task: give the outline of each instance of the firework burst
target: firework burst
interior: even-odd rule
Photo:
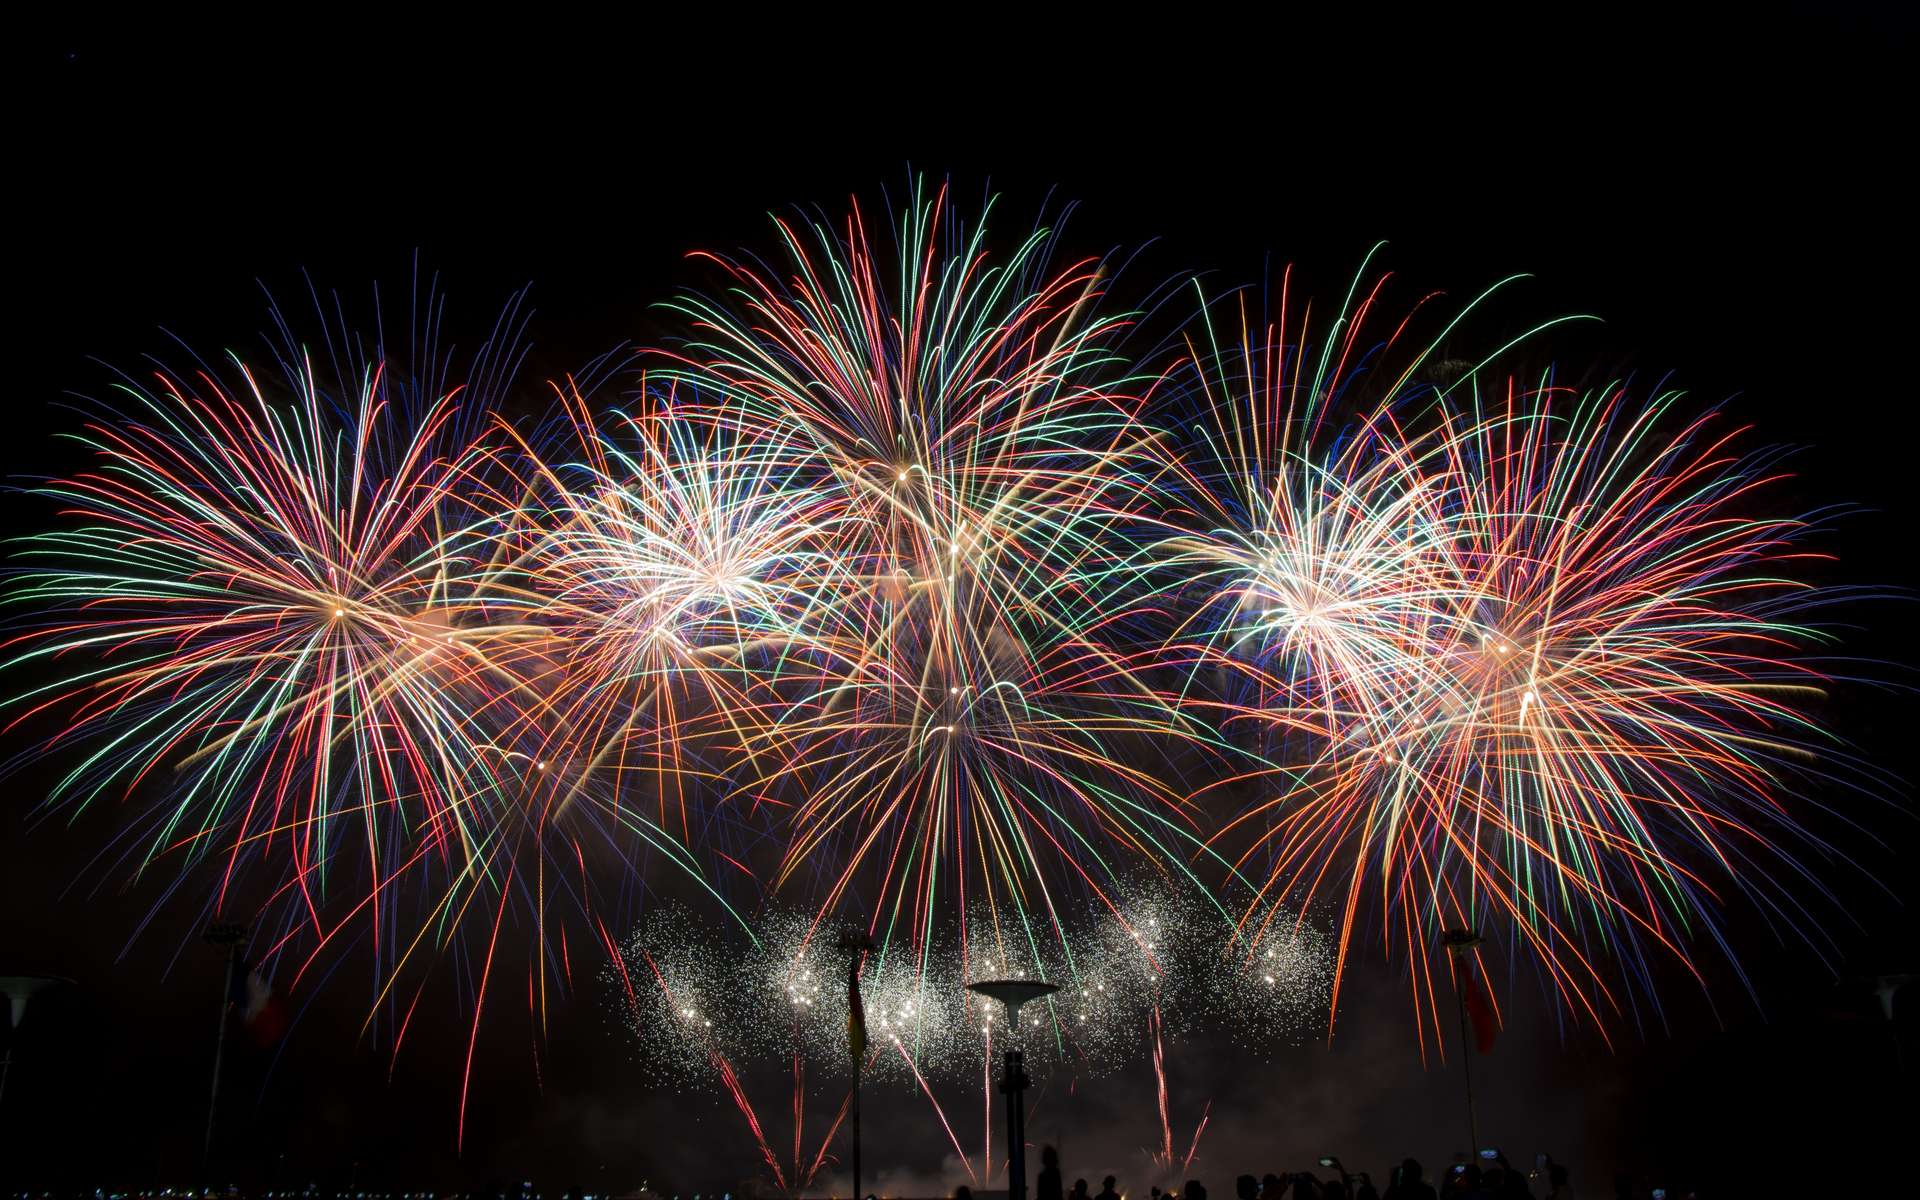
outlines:
[[[558,808],[586,793],[615,808],[626,794],[643,793],[659,805],[658,824],[692,841],[697,820],[689,790],[725,791],[727,774],[801,692],[846,654],[831,607],[844,591],[843,561],[832,552],[847,521],[831,495],[797,477],[785,442],[742,434],[737,427],[642,383],[640,408],[596,418],[576,390],[556,390],[570,420],[575,459],[550,465],[525,442],[531,520],[510,560],[545,636],[524,672],[547,700],[533,725],[538,757],[553,768]]]
[[[476,746],[485,741],[485,715],[500,693],[495,657],[525,630],[500,614],[471,576],[473,535],[492,518],[459,500],[477,451],[448,436],[458,408],[445,397],[415,410],[395,400],[382,369],[371,367],[336,404],[302,358],[285,382],[291,403],[275,403],[246,364],[233,360],[234,389],[210,376],[159,375],[152,389],[127,386],[125,409],[87,429],[97,469],[42,488],[66,510],[71,527],[26,541],[12,599],[56,616],[15,642],[15,663],[86,663],[78,672],[14,700],[17,709],[59,711],[68,724],[51,745],[91,744],[57,785],[50,803],[80,806],[133,795],[144,780],[164,783],[132,850],[143,871],[165,856],[221,863],[220,900],[257,866],[293,914],[286,925],[325,940],[334,926],[321,912],[343,894],[375,915],[395,877],[437,862],[451,875],[467,874],[499,844],[508,785]]]
[[[1040,230],[1003,263],[986,255],[983,228],[961,228],[943,194],[910,205],[897,226],[897,259],[874,250],[857,210],[842,232],[780,224],[793,264],[784,283],[758,267],[720,259],[732,286],[724,298],[680,303],[694,330],[670,372],[711,392],[744,423],[759,423],[836,495],[846,519],[832,545],[845,590],[831,608],[829,641],[854,650],[753,743],[762,769],[747,789],[757,802],[792,794],[791,835],[779,878],[817,877],[823,913],[836,909],[865,875],[872,929],[897,926],[924,942],[941,912],[1060,924],[1060,899],[1048,882],[1066,876],[1103,895],[1117,861],[1147,856],[1182,864],[1198,830],[1179,793],[1143,766],[1171,739],[1192,738],[1164,697],[1139,678],[1112,631],[1125,548],[1117,532],[1133,519],[1157,439],[1135,419],[1140,403],[1110,344],[1125,320],[1100,313],[1105,268],[1093,261],[1050,271],[1051,235]]]
[[[1756,860],[1778,867],[1808,840],[1781,807],[1817,741],[1800,706],[1820,686],[1784,653],[1812,632],[1790,619],[1809,596],[1786,581],[1801,521],[1742,516],[1773,468],[1767,455],[1741,457],[1703,421],[1656,437],[1674,395],[1634,410],[1619,385],[1582,398],[1510,385],[1497,407],[1483,403],[1478,366],[1442,387],[1420,371],[1433,349],[1398,352],[1407,323],[1372,344],[1360,336],[1378,289],[1342,313],[1335,337],[1316,349],[1287,323],[1281,319],[1223,351],[1209,322],[1192,355],[1209,418],[1179,493],[1192,507],[1154,549],[1191,615],[1168,645],[1191,679],[1187,703],[1259,732],[1249,751],[1267,765],[1226,782],[1266,793],[1215,834],[1217,843],[1253,834],[1237,863],[1267,882],[1244,925],[1255,948],[1276,928],[1261,903],[1335,901],[1341,917],[1338,963],[1369,915],[1406,956],[1424,1037],[1441,1038],[1435,957],[1445,927],[1498,930],[1540,966],[1566,1006],[1603,1022],[1628,1006],[1615,969],[1646,981],[1657,948],[1692,970],[1695,947],[1720,941],[1716,915],[1728,887],[1749,889]],[[1798,907],[1775,895],[1762,904],[1799,925]]]

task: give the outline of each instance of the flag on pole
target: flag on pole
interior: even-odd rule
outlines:
[[[849,1054],[856,1067],[864,1061],[867,1043],[864,1013],[859,987],[859,971],[862,957],[856,954],[849,967],[848,1017],[847,1021]]]
[[[287,1021],[285,1006],[269,982],[255,966],[242,960],[237,966],[230,1000],[239,1011],[242,1024],[256,1045],[264,1046],[272,1044],[285,1032]]]
[[[1477,1050],[1484,1055],[1492,1049],[1498,1029],[1498,1023],[1489,998],[1477,983],[1472,969],[1465,969],[1463,973],[1464,1001],[1466,1011],[1474,1032]]]

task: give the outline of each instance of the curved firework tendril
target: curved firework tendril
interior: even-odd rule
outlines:
[[[1129,319],[1097,312],[1107,272],[1096,260],[1051,270],[1052,235],[1039,229],[1002,264],[986,255],[984,225],[968,231],[953,217],[943,190],[929,201],[918,194],[897,223],[898,276],[889,276],[856,208],[842,231],[779,224],[793,268],[783,283],[766,269],[717,258],[732,283],[725,298],[679,301],[696,332],[673,356],[673,375],[696,382],[797,451],[835,493],[848,519],[835,548],[852,586],[832,609],[836,640],[854,648],[837,672],[754,741],[764,765],[748,790],[758,799],[798,790],[780,881],[812,868],[824,876],[823,916],[839,905],[867,867],[876,876],[869,932],[903,933],[925,950],[938,907],[960,915],[983,906],[995,944],[1060,931],[1058,900],[1046,879],[1055,863],[1105,902],[1117,855],[1182,862],[1199,833],[1178,789],[1128,759],[1169,740],[1203,741],[1140,676],[1107,627],[1121,616],[1122,529],[1136,516],[1158,438],[1137,419],[1141,400],[1111,343]]]
[[[1564,1004],[1599,1024],[1641,1001],[1609,984],[1610,963],[1646,981],[1658,946],[1699,977],[1692,950],[1703,942],[1726,949],[1716,911],[1730,886],[1815,940],[1805,905],[1756,883],[1780,869],[1823,890],[1790,849],[1818,845],[1780,802],[1823,740],[1799,704],[1820,691],[1817,672],[1780,656],[1814,632],[1790,620],[1814,598],[1784,577],[1804,521],[1740,515],[1772,478],[1775,455],[1736,456],[1703,418],[1662,442],[1654,433],[1678,395],[1666,392],[1634,413],[1623,384],[1578,398],[1563,418],[1556,388],[1508,389],[1496,412],[1485,412],[1477,364],[1444,389],[1418,376],[1438,340],[1390,367],[1408,321],[1373,345],[1360,339],[1384,278],[1356,306],[1351,292],[1329,339],[1312,349],[1305,323],[1290,329],[1285,283],[1276,327],[1257,330],[1243,315],[1238,345],[1221,347],[1209,315],[1191,355],[1205,414],[1177,493],[1188,507],[1147,553],[1167,589],[1191,597],[1166,653],[1190,672],[1185,704],[1261,730],[1259,776],[1285,785],[1217,829],[1214,842],[1254,834],[1236,865],[1264,856],[1265,885],[1243,924],[1253,948],[1269,933],[1265,901],[1334,899],[1342,913],[1338,970],[1368,913],[1377,912],[1385,946],[1403,942],[1422,1036],[1444,1046],[1432,960],[1443,928],[1495,926],[1540,965]]]

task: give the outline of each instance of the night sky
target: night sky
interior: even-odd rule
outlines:
[[[1487,328],[1580,310],[1605,320],[1551,339],[1551,356],[1585,373],[1671,380],[1755,427],[1754,440],[1804,446],[1776,505],[1852,507],[1821,544],[1838,555],[1821,577],[1897,590],[1913,586],[1913,31],[1899,19],[1804,12],[1742,30],[1513,29],[1460,55],[1273,30],[1271,46],[1231,30],[1104,44],[1064,32],[953,45],[953,60],[817,50],[795,59],[663,30],[426,51],[345,32],[248,44],[237,30],[160,47],[83,25],[37,38],[9,157],[14,295],[4,465],[10,481],[72,467],[66,394],[101,394],[108,372],[170,344],[257,350],[268,327],[263,284],[292,312],[308,312],[303,272],[357,311],[438,271],[453,340],[477,342],[512,291],[531,284],[531,351],[516,391],[537,405],[542,384],[617,346],[660,341],[656,300],[714,281],[687,250],[777,249],[768,215],[801,203],[838,215],[851,195],[879,213],[916,172],[950,179],[962,205],[999,192],[1002,239],[1072,201],[1063,244],[1075,253],[1122,252],[1135,295],[1200,271],[1219,289],[1269,278],[1290,261],[1316,294],[1335,294],[1377,239],[1408,297],[1437,287],[1461,298],[1512,272],[1531,272]],[[1912,857],[1920,841],[1904,784],[1882,803],[1839,793],[1817,826],[1850,861],[1822,868],[1846,909],[1827,913],[1836,970],[1747,915],[1730,919],[1760,1006],[1722,962],[1707,964],[1712,1005],[1682,978],[1665,980],[1666,1025],[1566,1026],[1528,975],[1511,990],[1511,1023],[1475,1070],[1483,1135],[1522,1162],[1550,1150],[1593,1196],[1617,1167],[1669,1179],[1886,1178],[1914,1125],[1915,998],[1889,1030],[1861,979],[1920,967]],[[446,1187],[519,1177],[557,1188],[738,1188],[756,1163],[737,1116],[717,1092],[652,1093],[598,980],[562,1004],[536,1057],[524,1007],[482,1027],[464,1153],[453,1151],[464,1025],[446,1004],[398,1059],[359,1036],[371,973],[349,954],[330,983],[294,997],[301,1018],[277,1054],[236,1048],[223,1135],[225,1176],[260,1183]],[[30,819],[57,762],[23,764],[5,779],[0,835],[0,973],[51,973],[79,981],[29,1011],[0,1113],[0,1179],[25,1183],[189,1182],[196,1172],[220,962],[198,939],[201,895],[162,904],[159,887],[90,865],[116,814]],[[1400,977],[1368,955],[1351,975],[1336,1038],[1277,1049],[1269,1064],[1200,1038],[1176,1045],[1175,1132],[1214,1105],[1196,1172],[1222,1197],[1238,1172],[1305,1168],[1326,1152],[1375,1175],[1409,1152],[1436,1168],[1464,1141],[1456,1067],[1421,1063]],[[1174,1180],[1145,1164],[1157,1123],[1146,1071],[1105,1080],[1042,1080],[1029,1132],[1063,1147],[1068,1178],[1115,1173],[1137,1193]],[[1875,762],[1909,779],[1915,716],[1911,600],[1851,605],[1843,648],[1896,687],[1838,686],[1824,714]],[[962,1181],[916,1103],[870,1106],[868,1172],[897,1194],[943,1194]],[[50,519],[40,500],[6,494],[0,520],[10,534]],[[784,1131],[778,1076],[761,1085]]]

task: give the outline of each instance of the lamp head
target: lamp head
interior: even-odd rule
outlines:
[[[1007,1010],[1010,1022],[1017,1023],[1019,1008],[1026,1002],[1043,997],[1057,991],[1059,985],[1041,981],[1008,979],[978,981],[967,985],[968,990],[1003,1003]]]
[[[1465,953],[1479,947],[1484,941],[1478,932],[1471,929],[1460,928],[1444,931],[1441,938],[1443,945],[1453,953]]]
[[[878,949],[877,945],[862,932],[855,929],[849,929],[842,932],[837,940],[836,946],[841,951],[847,953],[871,952]]]

